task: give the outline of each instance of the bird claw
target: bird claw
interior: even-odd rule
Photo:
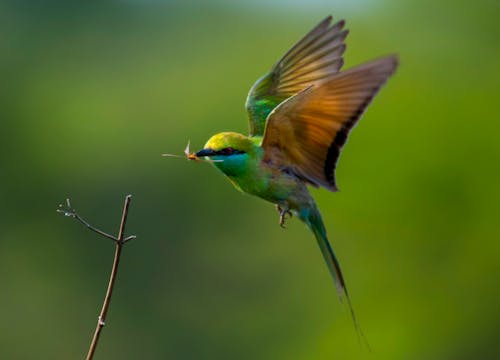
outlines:
[[[285,223],[287,219],[287,214],[289,217],[289,218],[293,217],[293,215],[291,211],[287,209],[283,209],[278,205],[276,205],[276,208],[279,214],[279,225],[284,229],[286,228]]]

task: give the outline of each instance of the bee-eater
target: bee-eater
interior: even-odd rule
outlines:
[[[314,234],[335,283],[341,299],[346,298],[356,327],[358,327],[341,270],[340,265],[328,240],[322,217],[314,200],[308,190],[307,185],[322,187],[333,192],[337,191],[335,172],[337,161],[350,131],[357,122],[377,92],[395,70],[398,62],[397,57],[393,55],[363,64],[345,71],[340,71],[343,64],[343,54],[346,48],[345,41],[348,31],[343,20],[333,24],[330,16],[318,24],[288,51],[264,76],[257,80],[250,90],[246,102],[250,126],[249,136],[233,132],[222,132],[211,137],[202,150],[190,155],[190,159],[204,158],[211,161],[215,167],[228,177],[235,187],[245,193],[251,194],[275,204],[280,216],[280,225],[284,225],[286,216],[294,214],[307,225]]]

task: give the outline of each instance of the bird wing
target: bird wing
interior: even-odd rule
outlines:
[[[349,132],[363,113],[367,106],[380,88],[397,67],[397,56],[389,56],[359,66],[337,74],[319,85],[313,85],[286,100],[273,110],[269,116],[262,144],[264,151],[264,161],[280,168],[287,168],[308,182],[316,186],[321,186],[332,191],[337,191],[334,171],[342,147],[346,141]]]
[[[343,64],[342,56],[345,50],[344,42],[349,30],[343,30],[345,22],[342,20],[332,25],[332,17],[330,16],[322,21],[289,50],[273,67],[271,71],[256,81],[250,90],[246,102],[246,107],[249,117],[251,136],[259,136],[263,135],[268,114],[285,99],[297,93],[311,85],[319,82],[338,72]]]

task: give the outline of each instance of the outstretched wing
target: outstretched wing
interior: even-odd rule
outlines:
[[[270,112],[284,100],[306,88],[321,81],[338,72],[343,64],[342,56],[345,50],[344,40],[348,34],[348,30],[343,30],[345,22],[343,20],[331,25],[332,17],[330,16],[321,22],[288,51],[273,67],[270,72],[259,79],[250,90],[246,102],[246,106],[249,116],[251,136],[263,135],[267,118]]]
[[[265,151],[263,160],[276,166],[288,168],[303,179],[316,186],[321,186],[333,191],[337,190],[334,171],[342,147],[346,141],[349,132],[363,113],[367,106],[380,88],[397,67],[397,58],[393,55],[348,70],[337,74],[318,86],[314,85],[304,90],[280,104],[269,116],[262,145]]]

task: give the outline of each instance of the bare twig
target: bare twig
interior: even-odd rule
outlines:
[[[79,215],[74,208],[71,207],[70,199],[68,197],[66,200],[66,207],[62,204],[60,204],[58,209],[56,211],[63,214],[68,217],[71,217],[77,220],[85,226],[90,230],[95,232],[104,237],[116,242],[117,238],[100,230],[96,228],[91,225],[81,217]]]
[[[92,226],[82,218],[78,214],[75,209],[71,207],[70,199],[66,199],[66,207],[61,204],[57,210],[57,212],[62,213],[66,216],[71,217],[77,220],[92,231],[115,242],[115,253],[107,290],[94,334],[86,359],[90,360],[93,358],[102,329],[105,325],[106,318],[110,303],[116,279],[121,253],[123,245],[127,242],[136,238],[134,235],[126,237],[124,237],[125,229],[128,213],[128,211],[132,196],[127,194],[125,200],[118,236],[115,237],[104,232]]]

